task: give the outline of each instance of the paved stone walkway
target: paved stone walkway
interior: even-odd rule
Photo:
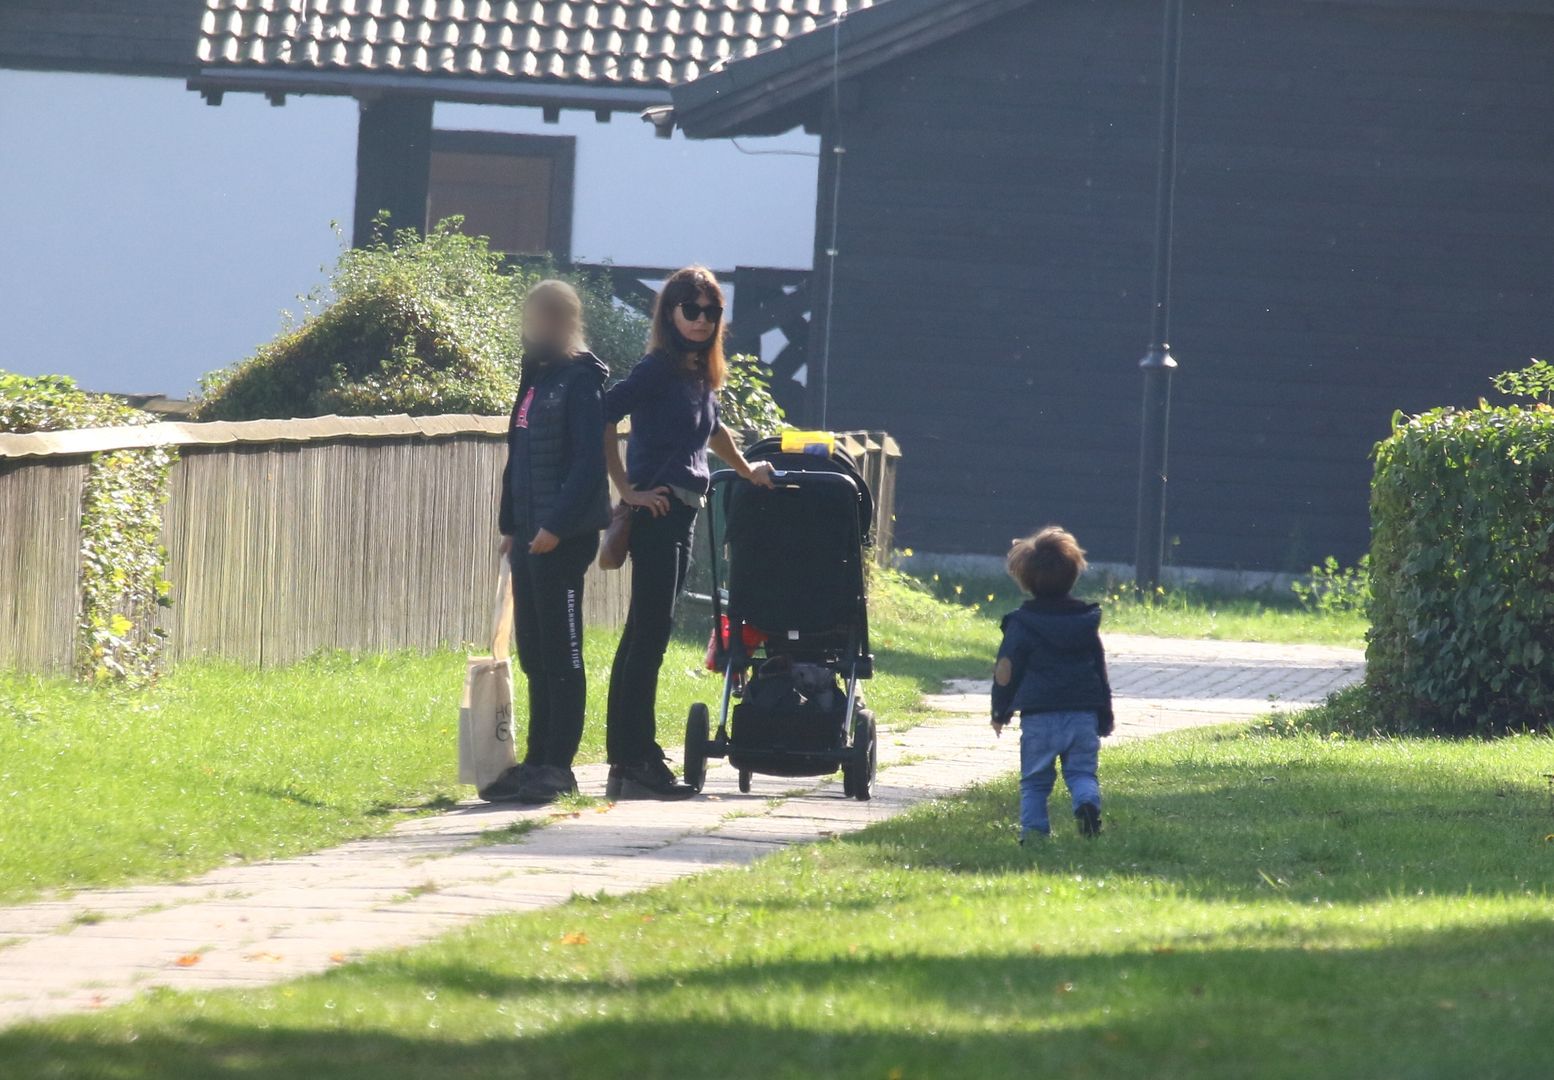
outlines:
[[[881,770],[873,802],[842,799],[838,782],[757,777],[752,795],[739,795],[733,771],[719,763],[710,771],[706,798],[679,803],[626,803],[569,813],[468,804],[440,816],[408,820],[389,833],[300,858],[222,868],[183,883],[85,891],[63,899],[0,909],[0,1024],[113,1005],[153,986],[193,989],[258,986],[329,968],[372,950],[416,944],[482,917],[557,905],[578,894],[619,893],[643,889],[712,867],[743,864],[782,847],[864,828],[924,800],[947,795],[1016,767],[1018,739],[995,740],[984,721],[986,685],[965,683],[931,699],[946,720],[881,734]],[[1170,640],[1113,635],[1108,639],[1120,737],[1142,737],[1176,729],[1249,717],[1274,707],[1315,701],[1362,674],[1361,654],[1338,648]],[[602,795],[605,770],[597,765],[578,770],[583,792]],[[526,824],[546,826],[518,836]]]

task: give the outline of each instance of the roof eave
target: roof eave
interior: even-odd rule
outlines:
[[[445,102],[622,111],[640,110],[671,103],[669,90],[661,87],[597,86],[569,83],[508,80],[491,77],[470,78],[452,76],[370,72],[340,72],[208,67],[187,80],[187,88],[207,96],[229,92],[333,95],[369,99],[389,95],[428,97]]]
[[[672,90],[675,124],[690,138],[702,139],[735,136],[757,130],[761,119],[823,89],[836,76],[846,79],[968,30],[982,23],[1030,4],[1034,0],[891,0],[800,36],[771,51],[735,61]]]

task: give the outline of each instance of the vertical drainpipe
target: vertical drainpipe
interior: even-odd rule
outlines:
[[[1165,0],[1161,72],[1161,95],[1156,203],[1156,226],[1151,343],[1140,365],[1144,378],[1139,474],[1135,588],[1152,593],[1160,583],[1166,531],[1165,526],[1168,436],[1172,376],[1177,365],[1169,346],[1173,224],[1177,145],[1178,81],[1183,0]]]

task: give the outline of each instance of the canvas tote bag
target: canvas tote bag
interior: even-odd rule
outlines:
[[[510,560],[502,558],[496,609],[491,637],[491,656],[469,656],[460,710],[458,742],[458,781],[483,791],[516,763],[513,735],[513,682],[510,655],[510,641],[513,618]]]

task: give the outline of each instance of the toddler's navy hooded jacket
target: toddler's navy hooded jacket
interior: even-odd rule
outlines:
[[[1004,638],[998,655],[1000,669],[1007,659],[1009,680],[1003,684],[995,679],[992,695],[993,718],[1004,722],[1015,713],[1097,712],[1101,734],[1109,734],[1113,726],[1111,694],[1100,633],[1101,607],[1067,596],[1057,599],[1031,599],[1003,619]]]

